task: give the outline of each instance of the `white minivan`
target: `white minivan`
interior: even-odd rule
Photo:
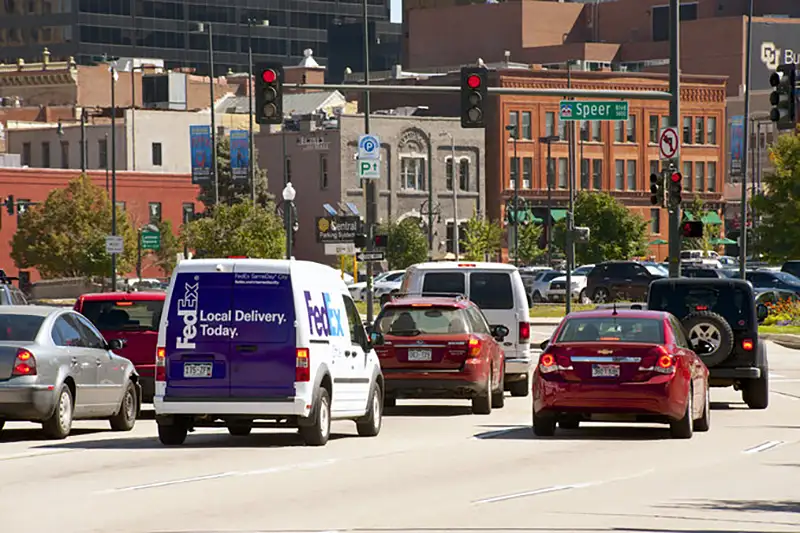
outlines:
[[[461,294],[479,306],[492,326],[502,325],[508,328],[509,333],[502,345],[505,355],[505,389],[515,396],[523,397],[528,395],[530,385],[529,381],[532,364],[530,320],[530,295],[526,292],[523,281],[517,268],[509,264],[485,262],[431,262],[414,265],[408,268],[399,293],[404,294]]]
[[[376,436],[381,429],[384,383],[378,359],[372,348],[358,311],[339,272],[322,264],[290,260],[236,259],[205,259],[180,262],[172,276],[159,329],[156,359],[156,383],[154,403],[160,441],[166,445],[180,445],[195,427],[213,427],[223,422],[233,436],[247,436],[254,427],[298,427],[305,444],[322,446],[329,440],[331,419],[354,419],[360,436]]]

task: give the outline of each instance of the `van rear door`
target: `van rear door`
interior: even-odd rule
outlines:
[[[196,271],[177,273],[170,297],[167,317],[165,351],[167,377],[166,398],[218,399],[230,397],[230,374],[229,355],[231,346],[233,285],[233,272],[216,272],[213,265],[208,265],[208,270],[200,271],[207,265],[198,265]]]
[[[503,346],[519,350],[519,323],[522,318],[518,316],[512,277],[512,272],[497,270],[480,270],[469,272],[469,299],[480,307],[490,325],[505,325],[509,330],[509,335],[504,339]]]
[[[288,398],[295,396],[296,344],[294,299],[288,266],[280,272],[273,267],[261,266],[256,263],[240,263],[234,266],[233,309],[232,325],[235,329],[230,355],[231,371],[231,396],[238,398]]]

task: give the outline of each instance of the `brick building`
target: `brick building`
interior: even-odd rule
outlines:
[[[558,97],[490,96],[486,108],[486,214],[493,219],[501,219],[503,202],[513,193],[513,181],[519,163],[522,195],[535,203],[537,216],[543,216],[546,197],[546,143],[540,142],[541,136],[558,135],[560,140],[552,144],[554,176],[553,206],[562,211],[567,203],[568,150],[563,124],[558,119]],[[652,239],[663,238],[667,235],[667,214],[665,210],[650,208],[649,176],[658,164],[657,132],[665,126],[668,114],[668,101],[629,100],[630,117],[627,122],[597,122],[581,128],[575,164],[577,189],[609,192],[646,220],[650,220]],[[725,165],[725,103],[726,81],[722,76],[682,76],[682,112],[683,142],[681,166],[684,174],[684,197],[688,202],[696,193],[713,209],[718,211],[723,203]],[[578,89],[651,90],[668,91],[668,78],[657,73],[571,72],[571,87]],[[567,88],[567,71],[501,68],[490,70],[489,85],[494,87]],[[373,93],[371,99],[372,109],[388,109],[401,105],[427,105],[431,114],[447,116],[459,115],[457,96],[437,93]],[[457,85],[459,80],[457,72],[445,75],[391,80],[391,83]],[[517,141],[518,163],[514,163],[514,142],[508,138],[506,127],[510,124],[519,124],[520,137]],[[650,251],[661,258],[667,252],[656,247]],[[564,212],[556,211],[552,217],[561,218]]]
[[[187,174],[150,173],[117,171],[117,195],[118,205],[123,208],[135,225],[146,224],[150,219],[151,210],[160,210],[162,219],[171,221],[176,231],[180,228],[183,218],[183,209],[201,210],[202,206],[196,200],[199,191],[197,186],[191,184],[191,177]],[[0,189],[3,197],[14,194],[16,202],[43,202],[52,190],[63,187],[78,174],[73,170],[4,168],[0,168]],[[17,230],[17,216],[10,216],[3,211],[0,229],[0,267],[10,274],[18,271],[10,258],[10,241]],[[106,187],[107,172],[91,171],[90,176],[97,185]],[[143,276],[148,277],[162,277],[162,273],[145,260]],[[38,272],[31,270],[31,282],[39,279]]]

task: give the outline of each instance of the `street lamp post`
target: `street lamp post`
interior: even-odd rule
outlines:
[[[81,137],[80,144],[81,153],[80,157],[81,167],[81,172],[84,173],[86,172],[88,163],[87,160],[86,127],[86,121],[87,117],[85,108],[81,108],[80,123],[80,133]]]
[[[519,267],[519,205],[520,183],[520,166],[517,151],[517,126],[516,125],[507,125],[505,129],[511,133],[514,149],[514,169],[515,173],[514,186],[514,258],[515,266]]]
[[[212,178],[214,183],[215,197],[215,205],[219,205],[219,189],[217,152],[216,125],[215,117],[214,64],[213,31],[211,23],[202,22],[197,24],[197,32],[204,33],[207,27],[208,40],[209,79],[210,101],[210,120],[211,132],[212,154]]]
[[[253,94],[254,83],[253,72],[254,68],[253,64],[252,43],[252,31],[253,25],[259,22],[262,27],[269,26],[269,20],[263,20],[259,21],[252,18],[247,18],[248,59],[248,92],[249,126],[249,159],[248,176],[250,181],[252,202],[255,206],[256,200],[255,165],[254,158],[254,141],[253,137],[254,133]]]
[[[296,191],[290,182],[288,182],[282,192],[282,196],[285,203],[284,207],[286,224],[286,258],[291,260],[292,256],[293,241],[292,243],[293,233],[293,220],[294,202],[296,195]]]
[[[459,179],[457,182],[456,159],[456,154],[454,137],[452,133],[446,132],[441,134],[443,136],[449,136],[451,143],[451,177],[453,208],[453,252],[456,260],[458,260],[460,253],[458,207],[458,187],[460,186]]]
[[[112,225],[111,232],[112,236],[117,236],[116,187],[116,86],[117,76],[116,65],[110,65],[111,83],[111,203]],[[116,291],[117,271],[116,273],[117,259],[117,253],[111,253],[111,280],[112,292]]]
[[[547,143],[547,149],[546,173],[547,199],[546,233],[547,241],[547,260],[548,266],[552,267],[552,203],[553,169],[551,151],[552,142],[559,141],[557,134],[539,138],[540,143]]]

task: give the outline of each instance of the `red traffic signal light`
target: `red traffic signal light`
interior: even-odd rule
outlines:
[[[680,183],[682,180],[682,176],[680,173],[676,172],[671,174],[671,181],[674,183]]]
[[[475,89],[479,88],[481,85],[481,77],[473,74],[469,76],[467,80],[467,84],[470,88]]]
[[[266,83],[274,83],[277,79],[277,74],[274,70],[270,69],[267,69],[262,72],[261,76],[262,80]]]
[[[683,237],[688,238],[703,238],[703,221],[687,221],[682,224],[682,233]]]

